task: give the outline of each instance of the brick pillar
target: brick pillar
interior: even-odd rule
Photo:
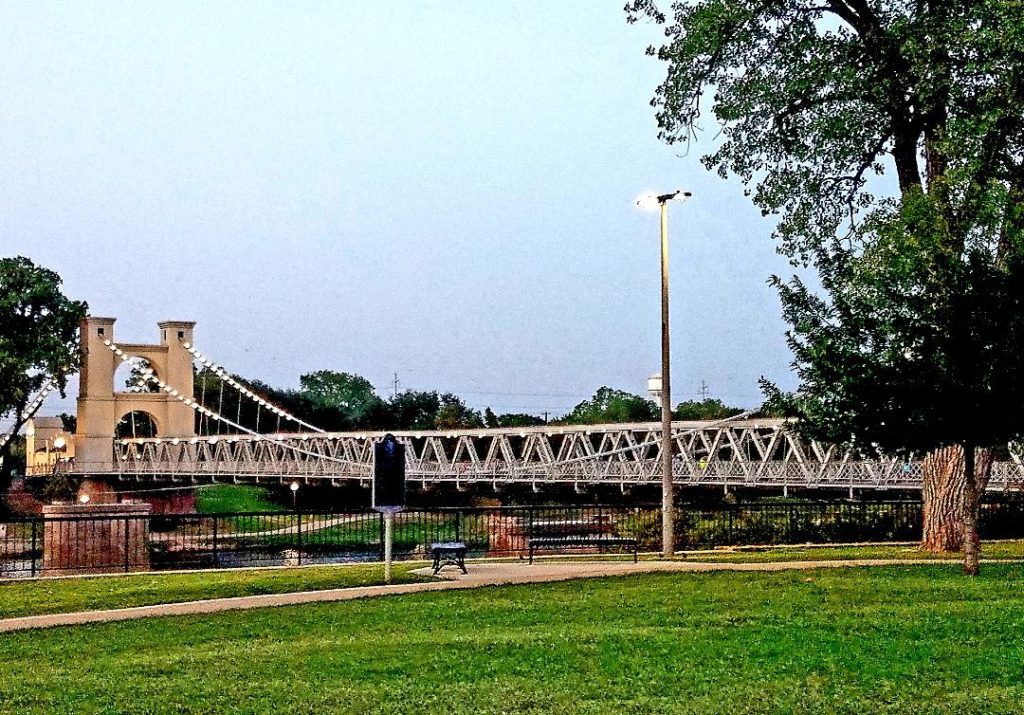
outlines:
[[[43,559],[42,575],[46,576],[94,573],[109,573],[150,570],[148,546],[150,504],[58,504],[44,506]]]

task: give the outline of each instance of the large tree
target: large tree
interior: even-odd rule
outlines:
[[[965,571],[977,573],[977,508],[993,452],[1021,433],[1015,410],[1021,387],[1007,360],[1020,347],[1024,173],[1024,4],[1016,0],[971,0],[957,3],[922,0],[710,0],[672,3],[671,20],[650,0],[635,0],[626,7],[630,21],[645,15],[665,24],[666,45],[651,50],[668,64],[668,75],[654,97],[662,137],[669,142],[691,142],[708,103],[722,137],[704,163],[724,176],[739,176],[762,211],[779,217],[775,233],[784,252],[796,262],[815,266],[825,291],[816,295],[797,279],[779,285],[802,386],[795,404],[805,429],[894,453],[925,452],[925,545],[934,549],[965,548]]]
[[[720,420],[742,414],[744,409],[725,405],[719,398],[706,398],[702,400],[689,400],[680,402],[673,412],[673,418],[679,420]]]
[[[30,416],[25,409],[47,382],[53,382],[63,396],[68,377],[78,368],[78,326],[87,311],[86,303],[69,299],[61,293],[61,279],[55,272],[36,265],[28,257],[0,258],[0,417],[13,422],[11,428],[16,434]],[[6,491],[11,477],[7,469],[0,476],[0,494]],[[7,452],[11,443],[7,442],[0,447],[0,463]]]
[[[321,370],[316,372],[302,375],[300,379],[300,394],[319,408],[339,410],[351,426],[362,426],[370,415],[380,406],[381,400],[371,383],[364,377],[350,373],[327,370]]]
[[[593,397],[576,405],[572,411],[563,417],[560,421],[567,424],[591,424],[610,423],[651,422],[659,419],[660,411],[653,401],[631,393],[604,386],[596,391]]]

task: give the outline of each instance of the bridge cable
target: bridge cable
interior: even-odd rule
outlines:
[[[315,458],[362,468],[366,468],[368,465],[334,457],[320,452],[314,452],[288,443],[281,436],[264,435],[233,421],[195,401],[182,395],[175,389],[158,378],[151,369],[142,370],[142,375],[147,380],[157,385],[162,391],[175,398],[195,411],[212,419],[218,420],[247,434],[262,439],[266,439],[294,452],[304,454]],[[115,344],[105,339],[104,344],[125,363],[129,362],[132,356],[125,353]],[[212,437],[213,442],[218,438]],[[197,443],[201,439],[196,437]]]
[[[315,432],[322,433],[326,431],[299,418],[286,410],[275,405],[239,382],[220,365],[211,360],[208,356],[199,351],[195,345],[184,341],[181,345],[198,361],[217,376],[244,396],[257,404],[258,408],[263,407],[279,418],[294,422]],[[257,410],[257,420],[260,414]]]
[[[41,407],[46,398],[56,387],[52,379],[47,378],[34,400],[26,406],[19,415],[20,419],[15,421],[15,425],[0,437],[0,448],[3,448],[15,435],[18,422],[23,424],[33,417]]]

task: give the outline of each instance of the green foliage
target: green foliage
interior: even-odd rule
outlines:
[[[484,426],[491,428],[506,428],[515,427],[538,426],[545,424],[545,420],[537,416],[524,413],[507,413],[500,415],[496,415],[489,406],[484,413]]]
[[[446,393],[440,396],[439,408],[434,419],[434,429],[459,429],[483,427],[485,423],[479,412],[466,406],[462,399],[451,393]]]
[[[115,426],[114,434],[116,438],[128,438],[132,439],[139,438],[151,438],[157,436],[157,426],[152,416],[145,412],[141,411],[134,411],[125,415]]]
[[[745,410],[739,408],[726,406],[721,400],[714,398],[707,398],[700,401],[693,400],[680,402],[676,407],[673,413],[674,420],[720,420],[740,414]]]
[[[62,425],[62,429],[70,434],[74,434],[77,430],[77,415],[66,413],[62,413],[59,415]]]
[[[658,420],[661,412],[654,402],[637,395],[603,386],[597,390],[593,397],[580,403],[568,414],[561,418],[561,422],[567,424],[586,424],[648,422]]]
[[[363,424],[368,416],[379,407],[381,400],[376,393],[372,384],[365,378],[350,373],[321,370],[300,376],[300,395],[318,408],[334,409],[341,413],[347,422],[354,426]]]
[[[775,233],[786,256],[818,270],[823,295],[797,279],[773,281],[780,293],[801,385],[798,396],[788,398],[766,383],[770,407],[801,417],[802,429],[819,438],[893,452],[924,451],[955,442],[995,447],[1022,433],[1019,418],[1010,415],[1022,401],[1024,374],[1012,364],[1024,344],[1024,85],[1024,3],[990,0],[968,3],[924,3],[901,0],[812,2],[808,0],[704,0],[674,3],[665,46],[653,50],[669,70],[655,97],[661,136],[669,142],[692,142],[709,103],[722,137],[703,161],[722,176],[739,176],[762,212],[780,216]],[[652,0],[635,0],[626,7],[630,22],[644,16],[667,22]],[[886,184],[873,178],[893,171],[899,193],[875,196]]]
[[[69,502],[74,500],[78,490],[78,481],[70,476],[64,469],[53,473],[45,477],[42,495],[44,501],[48,503],[63,502]]]
[[[388,400],[381,413],[381,421],[387,424],[387,428],[400,430],[415,429],[433,429],[436,418],[441,406],[440,398],[437,392],[415,391],[410,390],[396,394]]]
[[[812,437],[838,443],[851,441],[866,450],[878,446],[886,452],[927,451],[946,444],[968,441],[977,445],[1001,447],[1024,433],[1024,424],[1009,406],[1024,403],[1024,375],[1018,367],[1024,350],[1024,249],[1020,235],[1013,236],[1000,257],[979,245],[966,245],[962,251],[952,249],[947,225],[934,198],[915,191],[907,196],[893,219],[873,224],[874,234],[860,255],[836,258],[822,277],[828,299],[816,295],[800,282],[777,283],[783,297],[784,315],[793,327],[788,335],[802,387],[798,396],[787,398],[776,393],[772,399],[803,419],[802,429]]]
[[[259,432],[274,431],[279,423],[287,429],[293,429],[296,425],[287,422],[258,405],[250,399],[239,395],[238,391],[228,386],[212,369],[204,368],[196,372],[194,378],[194,393],[197,400],[247,429]],[[276,388],[257,380],[249,380],[236,375],[234,379],[264,399],[303,420],[328,431],[345,431],[361,426],[353,424],[345,413],[336,408],[319,406],[300,391]],[[221,422],[196,414],[196,429],[199,434],[217,434],[218,430],[233,433],[239,430]]]
[[[922,162],[930,179],[941,178],[946,198],[970,214],[1002,192],[1020,167],[1019,147],[1024,121],[1024,32],[1024,3],[989,0],[967,3],[925,3],[896,0],[869,2],[794,0],[767,3],[756,0],[672,1],[672,23],[665,26],[666,45],[648,50],[667,63],[667,75],[653,99],[662,138],[671,143],[695,141],[709,107],[723,139],[703,160],[708,168],[751,184],[752,200],[766,213],[782,216],[776,231],[788,255],[811,256],[834,243],[837,233],[859,212],[878,205],[866,179],[894,167],[902,194],[922,182]],[[666,22],[654,0],[631,0],[626,9],[631,23],[644,16]]]
[[[517,427],[540,426],[546,423],[543,419],[537,416],[524,413],[506,413],[497,417],[495,426],[504,428]]]
[[[4,472],[9,477],[19,474],[24,474],[26,465],[26,441],[24,435],[14,435],[8,444],[7,453],[0,458],[0,471]],[[4,477],[0,475],[0,481]]]
[[[55,272],[41,267],[24,257],[0,258],[0,417],[15,416],[14,431],[22,426],[21,414],[32,397],[48,379],[52,379],[63,394],[68,378],[78,367],[78,326],[87,311],[86,303],[69,299],[60,292],[61,279]],[[0,488],[6,483],[7,477],[0,474]],[[0,457],[6,452],[7,447],[0,447]]]

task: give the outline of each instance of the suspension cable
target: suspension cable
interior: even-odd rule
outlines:
[[[15,435],[17,423],[19,422],[23,423],[32,418],[38,411],[47,397],[56,387],[56,386],[51,378],[47,378],[36,397],[31,403],[27,404],[20,414],[20,419],[15,422],[15,427],[0,436],[0,448],[3,448]]]
[[[293,414],[277,406],[260,396],[238,381],[220,365],[211,360],[208,356],[199,351],[193,343],[183,342],[182,346],[199,362],[229,385],[246,397],[256,403],[258,407],[266,408],[275,415],[319,433],[325,433],[323,429],[304,421]],[[259,410],[257,410],[257,420],[259,415]]]
[[[153,370],[147,369],[142,372],[145,379],[157,385],[161,390],[202,415],[214,420],[222,421],[226,424],[259,439],[267,439],[291,451],[312,457],[342,464],[364,467],[365,465],[349,460],[337,458],[320,452],[314,452],[288,443],[281,436],[263,435],[228,418],[206,407],[193,399],[180,394],[178,390],[169,385],[156,376]],[[104,340],[104,344],[125,363],[129,362],[132,356],[125,353],[114,343],[108,340]]]

